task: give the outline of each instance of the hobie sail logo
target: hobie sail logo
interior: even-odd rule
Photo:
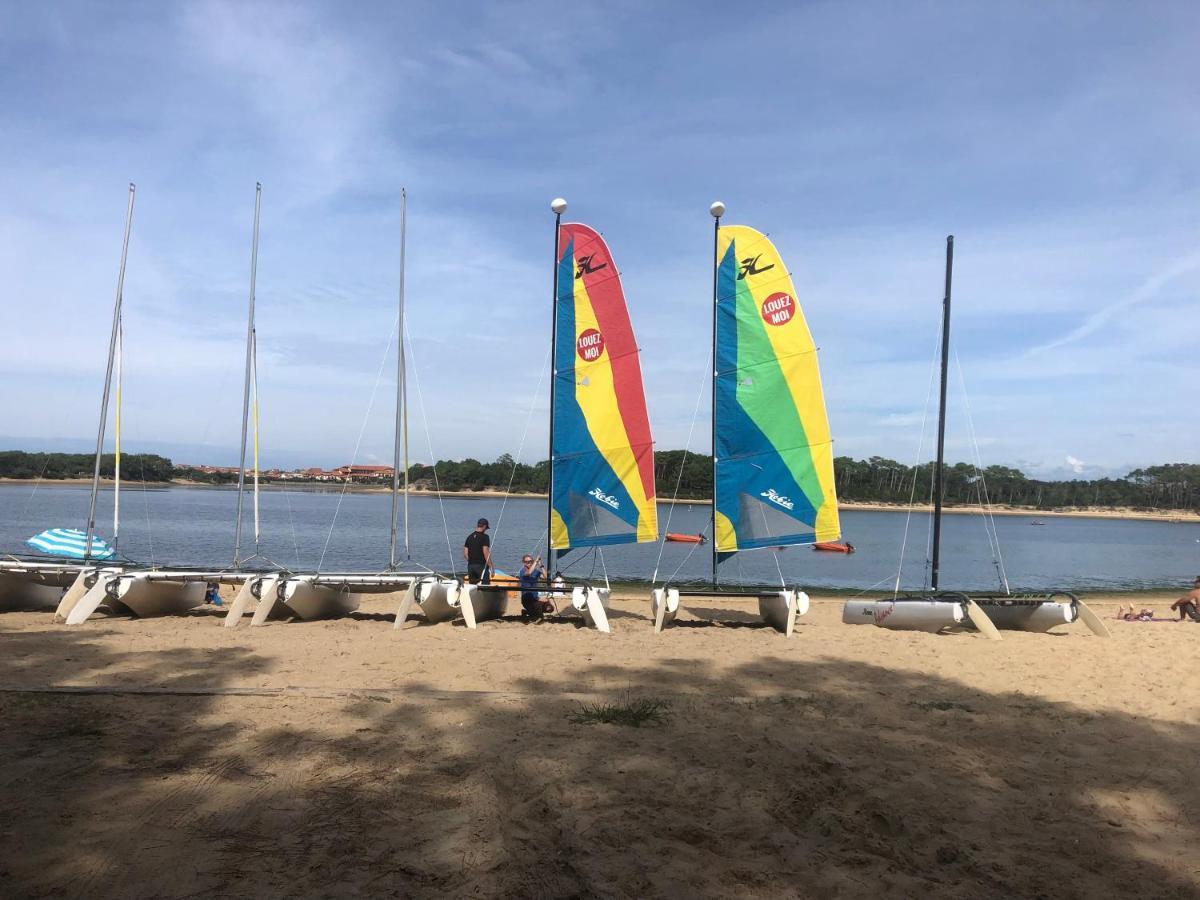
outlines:
[[[788,497],[779,494],[772,488],[768,488],[768,490],[760,494],[760,496],[789,511],[794,510],[794,502]]]
[[[593,267],[592,262],[595,258],[595,253],[587,256],[579,257],[577,271],[575,276],[575,280],[579,280],[585,275],[589,275],[601,270],[607,268],[607,263],[603,261]]]
[[[794,300],[786,292],[778,292],[769,296],[763,303],[761,307],[761,314],[764,321],[771,325],[776,326],[785,324],[793,318],[796,308]]]
[[[743,280],[748,276],[757,275],[775,268],[774,263],[758,268],[758,261],[762,258],[762,254],[752,257],[747,257],[741,261],[737,280]]]
[[[594,328],[588,328],[577,337],[577,353],[584,362],[593,362],[601,356],[604,350],[604,338],[600,331]]]
[[[620,504],[616,498],[603,492],[600,488],[596,487],[589,492],[589,496],[610,507],[615,510],[619,510]]]

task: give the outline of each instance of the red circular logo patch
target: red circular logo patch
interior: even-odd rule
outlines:
[[[777,326],[785,324],[791,320],[796,310],[794,299],[784,292],[778,292],[769,296],[763,303],[761,307],[761,314],[764,321],[771,325]]]
[[[594,328],[588,328],[581,333],[577,340],[577,352],[580,358],[587,362],[596,361],[604,351],[604,340],[601,332]]]

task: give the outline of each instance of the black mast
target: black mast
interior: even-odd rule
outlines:
[[[550,395],[547,507],[547,527],[545,569],[547,580],[553,579],[554,569],[552,542],[553,508],[553,433],[556,372],[557,316],[557,302],[559,279],[559,243],[562,214],[567,207],[567,200],[557,197],[551,204],[551,208],[555,215],[554,260],[551,340],[551,372]]]
[[[951,294],[954,238],[951,234],[946,240],[945,289],[943,304],[943,321],[941,347],[941,367],[937,454],[934,488],[934,512],[931,569],[931,586],[933,591],[938,591],[939,582],[940,540],[944,485],[943,480],[948,361],[950,329]]]
[[[713,373],[712,378],[711,445],[712,467],[712,520],[713,524],[712,545],[712,583],[715,590],[718,580],[718,556],[716,494],[717,470],[716,400],[717,376],[717,319],[718,305],[719,239],[720,219],[725,210],[724,202],[716,201],[710,207],[710,212],[714,219],[713,288],[712,304],[713,308],[712,343],[712,357]]]

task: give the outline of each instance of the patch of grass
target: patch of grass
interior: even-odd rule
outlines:
[[[95,723],[87,720],[77,720],[70,723],[64,728],[60,734],[63,737],[92,737],[101,736],[105,734],[104,730]]]
[[[944,700],[937,700],[935,701],[913,701],[909,704],[920,709],[944,711],[953,710],[959,710],[970,713],[974,712],[973,708],[966,704],[954,701]]]
[[[669,705],[667,701],[653,698],[625,700],[613,703],[580,704],[579,708],[569,714],[568,718],[572,723],[584,725],[599,724],[612,724],[633,727],[648,725],[664,724],[669,714]]]

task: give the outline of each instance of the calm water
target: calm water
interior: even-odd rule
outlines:
[[[1045,526],[1031,526],[1032,516],[996,517],[1004,563],[1014,590],[1132,588],[1187,584],[1200,570],[1200,525],[1093,519],[1044,518]],[[262,493],[262,553],[276,562],[300,570],[376,570],[387,563],[390,495],[274,490]],[[121,551],[142,562],[221,567],[232,559],[236,491],[173,487],[144,490],[135,485],[122,492]],[[777,583],[776,558],[788,581],[806,586],[865,589],[895,579],[905,524],[904,512],[843,511],[843,534],[859,551],[853,555],[818,553],[803,547],[740,554],[721,566],[722,582]],[[452,565],[461,569],[461,543],[479,516],[490,518],[496,562],[503,568],[516,569],[521,552],[544,545],[546,513],[544,500],[494,499],[421,497],[410,500],[412,560],[443,571]],[[84,527],[89,495],[87,486],[0,485],[0,551],[21,551],[26,538],[48,527]],[[978,590],[996,589],[998,582],[981,516],[949,515],[943,525],[942,587]],[[709,545],[668,544],[661,550],[660,579],[708,579],[711,571]],[[650,579],[660,552],[658,544],[609,548],[603,562],[614,579]],[[929,516],[912,515],[901,585],[918,589],[925,581]],[[695,533],[707,529],[709,508],[677,505],[671,515],[670,531]],[[579,576],[602,574],[601,562],[594,553],[572,552],[561,567]],[[111,533],[112,493],[105,490],[99,499],[99,533],[107,538]],[[253,553],[252,519],[247,495],[242,554]],[[668,504],[660,506],[660,527],[667,522]],[[449,548],[443,524],[443,511],[449,531]]]

